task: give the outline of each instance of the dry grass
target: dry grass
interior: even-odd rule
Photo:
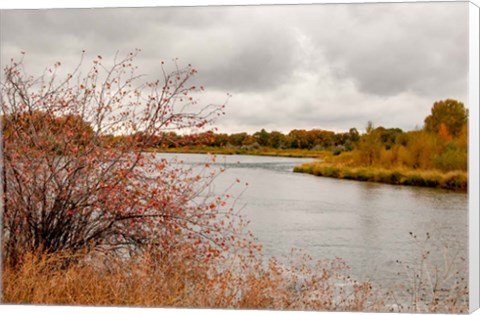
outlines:
[[[190,303],[188,283],[192,275],[185,266],[170,270],[155,266],[149,256],[127,262],[117,261],[102,261],[96,257],[95,262],[78,264],[62,267],[63,256],[55,255],[43,255],[39,256],[30,254],[24,258],[24,263],[17,269],[7,267],[4,271],[3,278],[4,289],[3,298],[4,303],[35,304],[103,305],[132,305],[152,306],[156,305],[173,306],[180,306],[184,303]],[[198,274],[194,276],[201,280],[204,275]]]
[[[423,187],[439,188],[462,191],[467,191],[468,185],[468,177],[467,172],[458,170],[455,171],[443,172],[436,170],[417,170],[405,168],[392,168],[388,169],[380,167],[367,167],[351,166],[336,162],[314,162],[301,165],[294,168],[294,172],[306,173],[318,176],[322,176],[343,179],[350,179],[354,180],[375,182],[398,185],[416,186]]]
[[[160,257],[148,254],[128,260],[103,255],[75,257],[77,262],[65,264],[73,258],[69,255],[42,255],[27,254],[19,267],[5,267],[3,274],[3,303],[16,304],[139,306],[211,308],[350,311],[394,311],[456,313],[468,313],[468,288],[461,283],[449,288],[447,295],[440,298],[438,291],[432,284],[432,278],[437,285],[452,278],[455,268],[447,267],[450,271],[440,278],[428,272],[427,256],[421,263],[422,269],[416,270],[421,276],[410,279],[405,275],[405,286],[383,292],[375,291],[368,282],[356,282],[348,276],[348,267],[339,259],[318,261],[314,263],[309,256],[293,251],[289,261],[281,263],[272,258],[266,265],[258,257],[237,255],[234,259],[217,261],[215,265],[202,263],[189,256],[188,251],[169,257]],[[395,297],[401,290],[417,297],[410,305],[399,305]]]
[[[303,256],[289,266],[280,264],[272,259],[267,266],[254,257],[238,256],[236,260],[225,261],[223,268],[215,267],[191,259],[157,258],[147,255],[126,261],[110,257],[82,258],[81,262],[65,266],[65,255],[38,255],[28,254],[18,268],[6,267],[3,274],[3,302],[15,304],[113,305],[218,308],[328,310],[365,311],[379,306],[368,301],[372,289],[368,283],[357,283],[342,275],[347,267],[339,260],[318,262],[315,266],[307,256]]]

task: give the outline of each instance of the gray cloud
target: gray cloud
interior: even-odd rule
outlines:
[[[365,4],[345,6],[334,6],[317,14],[312,13],[306,20],[311,26],[318,24],[318,18],[329,28],[320,28],[311,37],[334,65],[340,68],[337,74],[354,78],[359,89],[367,93],[382,95],[393,95],[409,89],[421,94],[435,94],[439,90],[455,93],[466,93],[468,66],[468,6],[464,3],[405,3],[401,4]]]
[[[18,57],[20,51],[27,51],[26,64],[30,72],[40,73],[46,66],[58,61],[71,68],[79,61],[81,50],[87,50],[87,59],[101,54],[107,62],[118,51],[124,54],[136,48],[143,49],[137,60],[141,71],[153,78],[160,74],[160,61],[178,57],[181,64],[191,63],[200,70],[194,84],[204,84],[208,90],[201,98],[206,102],[223,102],[228,91],[233,94],[225,117],[217,123],[225,131],[254,131],[263,127],[285,131],[295,128],[319,128],[345,130],[351,127],[363,128],[367,120],[373,120],[376,124],[410,129],[422,123],[434,101],[451,97],[467,102],[468,82],[468,3],[405,3],[401,4],[369,4],[270,6],[112,9],[13,10],[1,12],[1,62],[3,66],[10,57]]]

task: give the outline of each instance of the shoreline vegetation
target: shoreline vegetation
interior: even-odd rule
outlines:
[[[166,153],[202,154],[211,154],[234,155],[268,156],[277,157],[313,158],[321,158],[330,154],[328,151],[315,151],[303,149],[286,149],[266,148],[250,149],[230,147],[195,146],[189,147],[165,148],[147,148],[145,152]]]
[[[402,168],[387,169],[374,167],[351,167],[322,162],[318,162],[306,163],[295,167],[293,171],[299,173],[304,173],[319,176],[342,179],[381,183],[395,185],[413,186],[420,187],[437,188],[467,192],[468,180],[467,172],[461,171],[450,171],[445,173],[434,170],[417,170]]]
[[[390,168],[357,166],[347,166],[343,160],[349,154],[344,154],[341,159],[336,160],[330,151],[316,151],[296,149],[286,149],[264,148],[251,150],[247,149],[205,146],[195,146],[193,147],[184,147],[160,149],[155,149],[149,148],[145,152],[170,153],[196,154],[250,155],[255,156],[291,157],[302,158],[317,158],[319,161],[301,164],[294,167],[293,172],[340,179],[372,182],[396,185],[437,188],[465,192],[467,191],[468,183],[468,172],[460,170],[455,170],[444,172],[437,170],[419,170],[403,167]]]
[[[381,288],[368,281],[357,281],[348,275],[349,267],[341,258],[316,260],[300,250],[294,248],[284,263],[271,257],[266,265],[262,255],[248,255],[238,252],[229,257],[219,256],[215,263],[198,260],[187,247],[179,247],[179,255],[163,255],[155,251],[142,254],[126,259],[110,254],[83,251],[79,253],[63,252],[52,253],[38,252],[27,252],[22,258],[22,264],[17,266],[5,265],[2,275],[3,284],[2,301],[9,304],[104,306],[172,307],[195,308],[318,311],[441,313],[468,313],[468,287],[465,277],[461,276],[457,257],[449,261],[451,265],[440,266],[430,278],[432,261],[429,255],[433,245],[428,243],[428,232],[419,264],[407,265],[396,261],[407,269],[402,275],[405,281],[388,288]],[[409,296],[405,301],[399,301],[397,296]]]
[[[283,149],[263,148],[254,150],[250,150],[238,148],[222,148],[206,146],[197,146],[193,147],[186,147],[162,149],[148,149],[147,152],[168,153],[211,154],[266,156],[285,157],[308,158],[318,158],[319,161],[301,164],[294,167],[293,172],[340,179],[345,179],[386,184],[446,189],[463,192],[467,192],[468,184],[468,174],[466,171],[456,170],[444,172],[436,170],[418,170],[398,167],[389,169],[380,167],[374,167],[348,166],[340,161],[335,161],[335,157],[329,151],[316,151],[293,149]]]
[[[295,129],[286,134],[276,131],[269,132],[264,129],[252,134],[243,133],[227,134],[209,132],[199,135],[181,136],[174,133],[166,134],[159,138],[154,147],[147,148],[150,152],[235,154],[318,158],[319,161],[300,165],[294,168],[294,172],[305,173],[318,176],[401,185],[438,188],[461,191],[467,191],[468,181],[467,163],[468,157],[468,112],[463,103],[451,99],[434,103],[430,114],[424,120],[423,128],[410,131],[404,131],[398,128],[375,127],[371,121],[368,122],[364,133],[360,133],[356,128],[350,128],[348,132],[335,132],[317,129],[307,130]],[[172,146],[168,144],[176,142],[177,146]],[[198,138],[204,141],[199,143]]]
[[[227,263],[221,258],[222,268],[215,264],[199,261],[187,253],[181,251],[181,255],[165,256],[146,254],[127,260],[116,257],[103,257],[99,254],[95,255],[76,254],[79,264],[64,263],[73,256],[69,253],[41,254],[28,252],[23,258],[23,264],[17,269],[7,265],[3,274],[3,303],[22,304],[121,306],[256,309],[314,310],[341,310],[348,311],[383,310],[386,306],[384,300],[374,299],[371,284],[367,282],[357,282],[344,275],[348,268],[344,262],[338,259],[319,261],[314,265],[309,257],[300,253],[286,265],[272,258],[266,266],[258,256],[246,256],[242,254],[230,258]],[[353,292],[337,289],[337,283],[342,283]],[[465,305],[453,309],[463,310]],[[300,290],[298,286],[309,284]]]

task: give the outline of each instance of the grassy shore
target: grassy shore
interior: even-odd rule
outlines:
[[[464,171],[454,171],[444,172],[436,170],[421,170],[402,167],[388,168],[374,166],[368,167],[356,166],[352,166],[350,162],[351,158],[351,154],[345,153],[339,156],[332,156],[331,152],[327,151],[318,151],[295,149],[280,149],[268,148],[248,149],[227,147],[193,146],[194,147],[161,148],[152,148],[148,150],[149,152],[170,153],[186,153],[240,155],[291,157],[317,158],[321,161],[299,165],[294,168],[294,172],[311,174],[317,176],[322,176],[343,179],[384,183],[396,185],[401,185],[425,187],[438,188],[461,191],[467,191],[468,181],[468,174]]]
[[[307,163],[294,168],[294,172],[305,173],[315,175],[343,179],[384,183],[398,185],[403,185],[425,187],[439,188],[462,191],[467,191],[468,177],[466,172],[462,171],[456,171],[442,172],[435,170],[418,170],[402,168],[396,168],[388,169],[377,167],[359,167],[339,165],[334,162],[320,162]]]
[[[321,158],[330,153],[323,151],[317,151],[297,149],[277,149],[264,147],[256,149],[249,149],[229,147],[194,146],[192,147],[162,148],[152,148],[146,151],[152,152],[171,153],[184,153],[219,154],[232,155],[236,154],[241,155],[269,156],[288,157]]]

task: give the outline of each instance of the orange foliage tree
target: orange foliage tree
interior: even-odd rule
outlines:
[[[448,129],[448,128],[445,123],[441,122],[438,128],[438,134],[441,140],[442,139],[444,141],[451,141],[452,139],[452,137]]]
[[[431,110],[431,114],[424,119],[425,124],[424,129],[430,132],[438,133],[441,126],[443,124],[451,135],[458,136],[464,124],[466,124],[468,119],[468,111],[465,107],[463,103],[452,99],[446,99],[445,101],[441,101],[435,102]]]
[[[189,81],[197,72],[190,66],[181,69],[174,61],[173,70],[167,71],[162,61],[163,79],[146,83],[133,62],[139,51],[135,51],[122,58],[116,57],[111,66],[104,65],[101,56],[96,57],[86,73],[83,61],[72,73],[59,76],[60,62],[56,64],[43,75],[36,78],[25,74],[23,58],[6,66],[1,84],[1,103],[3,138],[3,219],[2,242],[4,264],[17,265],[26,252],[90,251],[94,249],[107,252],[134,253],[155,247],[163,256],[179,247],[188,248],[197,259],[207,260],[219,256],[234,244],[253,246],[241,232],[244,223],[233,211],[227,192],[214,196],[206,189],[221,170],[212,170],[207,163],[203,169],[188,168],[143,151],[160,135],[172,131],[199,131],[221,113],[225,103],[218,105],[199,105],[194,95],[205,88],[190,85]],[[111,137],[121,135],[121,140],[112,144]]]

